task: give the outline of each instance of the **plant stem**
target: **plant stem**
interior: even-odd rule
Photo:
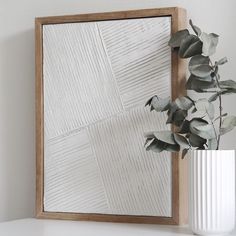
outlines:
[[[191,19],[190,18],[189,23],[191,26],[196,35],[198,36],[198,33],[195,28],[193,24]]]
[[[220,132],[222,124],[222,116],[223,112],[222,103],[222,97],[220,93],[219,94],[219,110],[220,114],[218,115],[220,115],[219,128],[219,133],[217,141],[217,150],[219,149],[221,134],[220,136]],[[216,76],[216,80],[218,88],[220,89],[219,81],[218,78],[218,74],[214,75]]]
[[[221,137],[220,132],[222,124],[222,120],[223,122],[222,117],[223,112],[222,103],[222,97],[220,92],[219,94],[219,113],[220,113],[219,115],[220,119],[219,124],[219,132],[217,140],[217,146],[216,150],[219,150],[220,140]],[[214,71],[217,84],[217,85],[221,92],[220,83],[219,85],[219,81],[218,66],[217,68],[216,66]],[[210,59],[210,63],[213,68],[214,68],[214,66],[211,60]]]

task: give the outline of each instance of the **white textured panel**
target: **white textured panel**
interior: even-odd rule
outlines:
[[[43,67],[44,79],[44,92],[45,122],[45,131],[48,138],[51,138],[112,115],[120,111],[122,107],[108,58],[107,57],[97,27],[96,23],[85,23],[81,24],[69,24],[49,25],[43,26],[43,47],[44,63]]]
[[[164,153],[157,155],[151,152],[147,152],[143,146],[145,140],[142,134],[146,131],[157,129],[161,129],[165,124],[166,115],[154,113],[150,114],[147,110],[141,108],[119,115],[90,127],[89,131],[96,155],[98,163],[106,191],[107,197],[112,214],[149,215],[154,215],[171,216],[171,158],[169,153]]]
[[[171,54],[170,49],[167,43],[170,37],[171,31],[171,17],[159,17],[157,18],[150,18],[135,20],[125,20],[109,22],[99,22],[99,28],[111,62],[112,68],[116,77],[121,97],[124,105],[126,109],[138,106],[142,106],[148,98],[158,92],[158,95],[164,97],[170,95],[171,67]]]
[[[45,165],[44,198],[44,207],[45,211],[66,212],[89,212],[98,213],[102,212],[107,213],[108,209],[105,193],[101,178],[92,148],[91,148],[86,129],[53,139],[45,145]]]
[[[190,162],[190,202],[190,224],[192,229],[196,234],[205,235],[215,234],[222,235],[233,230],[235,222],[235,150],[200,150],[198,151],[193,151]]]
[[[142,107],[149,97],[155,94],[162,96],[170,96],[170,49],[166,47],[170,36],[170,17],[159,18],[82,23],[47,25],[43,27],[44,67],[44,100],[45,134],[45,193],[44,206],[46,211],[120,214],[135,215],[170,216],[172,211],[171,200],[171,153],[163,153],[159,155],[145,151],[143,134],[148,131],[166,129],[164,114],[151,113]]]

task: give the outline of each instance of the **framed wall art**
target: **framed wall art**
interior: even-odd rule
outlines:
[[[187,201],[186,192],[186,161],[181,160],[177,153],[171,154],[165,152],[158,154],[147,152],[143,146],[145,141],[144,133],[154,129],[166,129],[166,114],[150,112],[144,106],[145,102],[152,96],[156,94],[162,97],[169,96],[174,99],[183,92],[184,74],[184,65],[175,52],[168,47],[168,41],[171,34],[185,27],[186,14],[184,10],[179,8],[164,8],[116,12],[36,18],[36,116],[37,182],[37,194],[36,209],[38,218],[147,223],[172,224],[180,224],[186,221],[186,207]]]

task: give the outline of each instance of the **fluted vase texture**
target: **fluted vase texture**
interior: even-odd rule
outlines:
[[[230,232],[234,229],[235,221],[235,150],[195,150],[191,152],[191,157],[189,162],[190,168],[189,167],[190,175],[189,188],[190,192],[189,197],[189,223],[192,230],[195,234],[202,235],[226,234]]]

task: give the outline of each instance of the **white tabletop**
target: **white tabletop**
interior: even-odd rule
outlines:
[[[138,224],[132,224],[110,223],[90,222],[62,221],[48,220],[26,219],[12,221],[0,223],[0,236],[96,236],[160,236],[186,236],[192,235],[190,230],[186,227],[170,226],[150,225]],[[230,235],[236,235],[235,233]]]

